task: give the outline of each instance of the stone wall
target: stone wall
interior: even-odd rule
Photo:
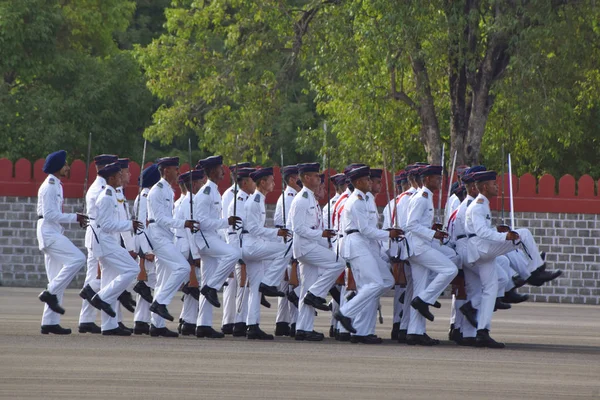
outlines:
[[[546,258],[550,269],[561,268],[564,272],[563,276],[552,283],[539,288],[526,286],[519,290],[524,293],[531,293],[533,301],[571,303],[600,304],[600,215],[533,212],[516,212],[516,226],[531,229],[541,249],[547,253]],[[0,196],[0,284],[10,286],[22,286],[43,287],[47,284],[42,253],[38,249],[35,229],[37,221],[35,197],[22,197]],[[84,231],[77,224],[65,225],[65,234],[84,252]],[[64,212],[74,212],[82,209],[82,202],[78,199],[65,199]],[[83,269],[70,286],[81,287],[84,279]],[[274,205],[268,205],[268,223],[271,224]]]

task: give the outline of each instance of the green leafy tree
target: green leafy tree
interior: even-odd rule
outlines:
[[[141,146],[141,134],[152,112],[152,98],[147,89],[138,65],[128,53],[119,50],[113,38],[113,33],[125,30],[129,23],[135,6],[134,2],[117,0],[83,0],[61,1],[33,0],[13,1],[1,0],[0,8],[0,73],[3,78],[0,82],[0,138],[0,156],[16,159],[22,157],[35,159],[59,148],[65,148],[73,158],[85,157],[89,132],[93,133],[93,152],[114,152],[124,156],[133,156]]]

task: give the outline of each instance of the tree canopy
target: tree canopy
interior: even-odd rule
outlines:
[[[279,163],[280,148],[284,151],[285,164],[319,159],[327,153],[333,168],[358,160],[381,166],[384,153],[388,164],[399,166],[419,160],[440,161],[442,143],[446,144],[446,161],[456,152],[460,163],[483,163],[493,168],[500,168],[502,149],[512,154],[516,172],[600,175],[597,129],[600,124],[599,9],[593,0],[445,0],[394,2],[387,0],[201,0],[104,0],[25,0],[17,2],[0,0],[0,46],[1,98],[0,156],[36,158],[59,146],[82,157],[90,130],[94,133],[94,149],[138,158],[143,136],[152,141],[150,158],[165,152],[187,157],[187,138],[194,137],[194,157],[222,153],[228,162],[245,159],[264,165]]]

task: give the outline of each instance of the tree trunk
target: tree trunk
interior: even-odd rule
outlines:
[[[412,56],[411,60],[417,92],[418,112],[421,122],[421,127],[420,134],[422,142],[428,155],[428,162],[432,164],[439,164],[441,161],[441,141],[437,116],[433,96],[432,96],[428,73],[424,61],[418,56]]]

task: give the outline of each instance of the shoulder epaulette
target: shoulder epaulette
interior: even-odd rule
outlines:
[[[106,191],[106,195],[108,196],[112,196],[112,192],[109,187],[108,189],[107,187]]]
[[[208,186],[204,189],[203,194],[209,195],[211,191],[211,187],[209,186]]]
[[[239,196],[236,198],[240,201],[244,201],[243,197]]]
[[[163,186],[162,182],[158,182],[157,185],[159,188],[163,188]]]
[[[147,197],[148,194],[146,193],[141,196],[146,197]]]
[[[406,195],[411,196],[413,193],[414,192],[405,192]]]
[[[366,200],[368,201],[369,200],[369,196],[367,194],[366,196]]]
[[[481,199],[479,199],[475,202],[478,204],[483,204],[484,202],[484,200],[480,198]]]
[[[261,200],[260,195],[258,194],[256,194],[254,200],[255,202],[259,203]]]
[[[288,196],[294,196],[294,193],[290,192],[288,192]]]
[[[49,184],[55,184],[55,182],[54,178],[51,178],[48,180]]]
[[[102,187],[101,185],[101,189],[105,189],[107,187],[103,185]]]
[[[358,194],[357,197],[359,200],[364,200],[361,194]]]
[[[428,193],[427,192],[423,192],[422,195],[424,198],[428,198]]]
[[[303,197],[304,198],[308,198],[308,192],[303,192],[302,198]]]

